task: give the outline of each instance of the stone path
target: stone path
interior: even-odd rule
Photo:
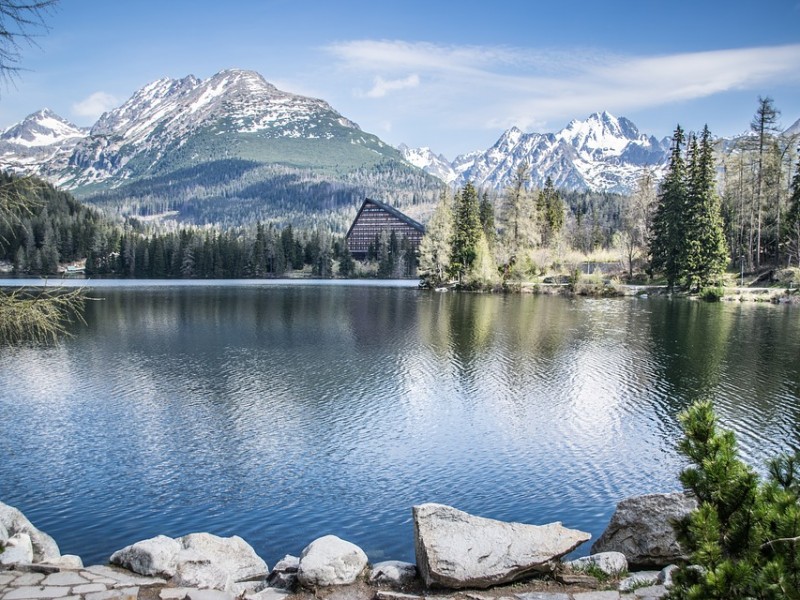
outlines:
[[[233,593],[214,590],[170,587],[164,579],[139,576],[128,571],[105,566],[94,566],[80,569],[68,570],[53,568],[51,572],[21,571],[16,570],[0,571],[0,600],[234,600],[238,597],[247,600],[292,600],[313,600],[316,596],[311,593],[292,594],[277,588],[267,588],[257,593],[249,592],[238,596]],[[552,592],[494,593],[471,593],[416,595],[380,589],[374,591],[340,589],[335,595],[339,600],[654,600],[667,595],[664,586],[650,586],[637,589],[630,593],[621,593],[617,591],[590,591],[566,593]]]

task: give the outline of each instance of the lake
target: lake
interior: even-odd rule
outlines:
[[[635,494],[675,490],[683,463],[674,448],[679,437],[676,415],[696,398],[713,398],[724,426],[736,431],[744,457],[761,470],[767,457],[800,446],[800,313],[796,307],[664,299],[571,299],[541,296],[434,293],[396,282],[115,282],[94,282],[84,324],[72,327],[73,336],[56,347],[0,347],[0,500],[17,507],[59,543],[62,552],[80,554],[86,563],[105,563],[113,550],[158,534],[177,536],[196,531],[243,536],[270,565],[286,553],[298,554],[314,538],[331,533],[360,545],[372,560],[414,560],[411,506],[423,502],[442,502],[481,516],[539,524],[558,520],[599,537],[619,500]]]

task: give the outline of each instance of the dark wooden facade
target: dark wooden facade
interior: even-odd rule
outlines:
[[[424,226],[394,208],[383,202],[371,199],[365,199],[355,218],[346,236],[348,248],[355,258],[362,259],[367,256],[369,245],[373,244],[382,231],[394,232],[399,241],[406,237],[414,248],[418,248],[425,231]]]

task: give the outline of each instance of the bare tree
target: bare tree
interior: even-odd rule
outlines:
[[[81,289],[66,292],[45,289],[40,291],[18,290],[11,292],[0,292],[0,343],[15,343],[20,341],[51,342],[66,332],[67,323],[74,319],[82,320],[82,311],[85,298]],[[35,44],[35,37],[39,32],[48,30],[43,17],[57,4],[57,0],[24,1],[14,0],[0,0],[0,79],[8,82],[21,71],[22,46]],[[29,213],[36,205],[36,192],[39,184],[33,179],[24,178],[0,187],[0,220],[9,223]]]

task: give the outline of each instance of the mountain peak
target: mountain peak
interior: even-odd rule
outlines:
[[[7,143],[30,148],[50,146],[62,144],[71,140],[76,140],[86,136],[86,132],[57,114],[48,108],[44,108],[29,115],[21,122],[10,127],[0,135],[0,140]]]

